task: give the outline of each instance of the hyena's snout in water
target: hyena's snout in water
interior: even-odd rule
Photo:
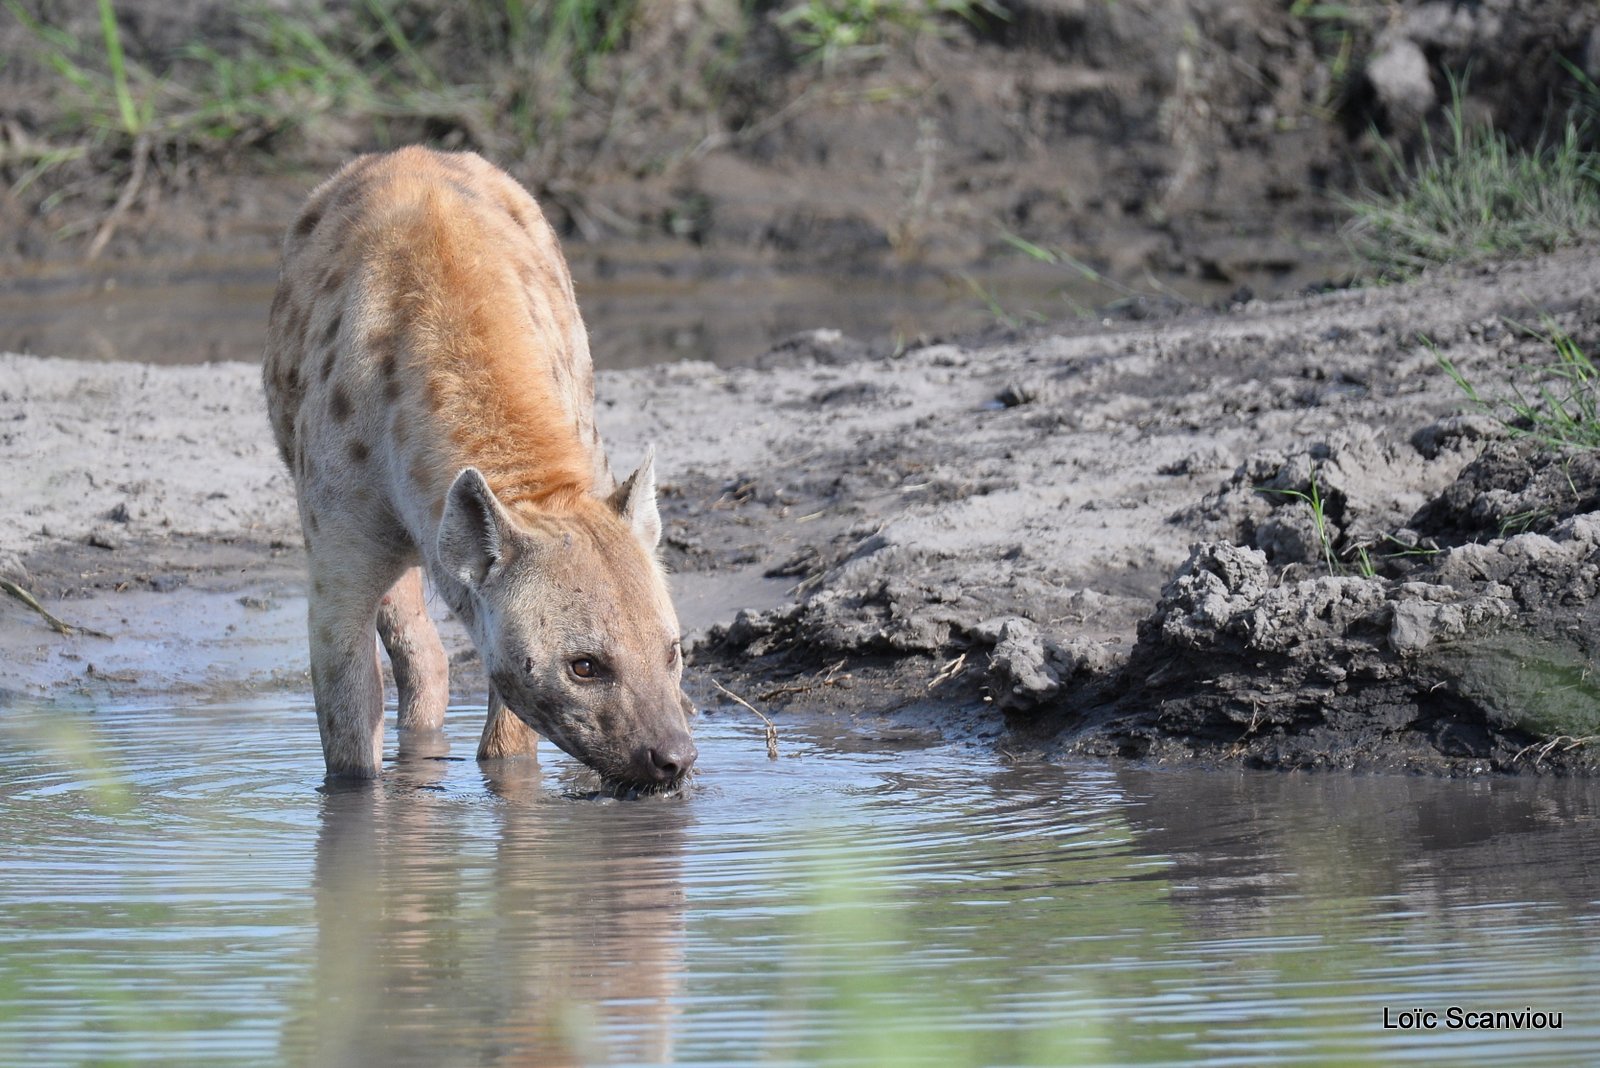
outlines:
[[[659,731],[654,738],[640,743],[635,749],[630,767],[634,780],[659,785],[668,785],[681,781],[693,769],[698,757],[698,751],[687,725],[685,716],[685,725],[672,727]],[[688,701],[683,700],[684,711],[688,711]]]

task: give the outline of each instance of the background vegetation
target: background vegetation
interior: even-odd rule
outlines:
[[[1596,230],[1595,87],[1587,43],[1600,14],[1576,0],[1455,11],[1446,22],[1419,0],[1351,0],[1347,3],[1157,0],[1067,6],[1036,0],[366,0],[327,6],[302,0],[193,1],[176,7],[153,0],[0,0],[0,218],[19,233],[12,256],[97,255],[120,233],[161,231],[163,204],[190,195],[224,232],[243,224],[270,233],[308,180],[355,153],[415,141],[485,152],[536,190],[566,232],[588,238],[666,239],[851,265],[932,258],[950,266],[1044,247],[1075,272],[1116,284],[1173,273],[1229,281],[1345,255],[1340,226],[1366,269],[1387,277],[1453,258],[1524,253],[1583,238]],[[1423,67],[1398,97],[1379,74],[1391,55],[1415,53]],[[239,186],[293,174],[292,194]]]
[[[1353,216],[1350,232],[1353,245],[1365,263],[1384,276],[1401,276],[1432,264],[1532,254],[1600,235],[1600,155],[1589,148],[1597,96],[1592,83],[1583,78],[1585,93],[1551,140],[1520,148],[1506,133],[1467,115],[1461,83],[1452,81],[1452,100],[1442,117],[1447,133],[1441,144],[1425,126],[1415,160],[1408,163],[1394,148],[1386,146],[1387,182],[1381,189],[1345,199]]]

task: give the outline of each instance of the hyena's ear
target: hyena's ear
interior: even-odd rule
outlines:
[[[608,501],[620,517],[629,524],[634,534],[647,549],[654,550],[660,541],[661,523],[657,503],[657,488],[654,467],[654,445],[647,447],[644,459],[637,470],[612,493]]]
[[[448,491],[437,537],[437,553],[440,564],[445,572],[469,587],[479,586],[491,570],[507,560],[513,548],[510,522],[490,487],[476,468],[467,467],[458,474]]]

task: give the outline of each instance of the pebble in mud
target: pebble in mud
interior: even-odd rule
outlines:
[[[85,544],[98,549],[113,551],[122,548],[124,541],[123,536],[118,529],[108,524],[100,524],[93,528],[85,537]]]

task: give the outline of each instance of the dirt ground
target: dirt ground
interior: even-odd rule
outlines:
[[[665,551],[692,646],[691,691],[704,703],[723,702],[713,678],[774,715],[799,706],[896,716],[1002,746],[1167,761],[1203,759],[1282,767],[1406,768],[1436,772],[1592,768],[1598,701],[1590,673],[1600,632],[1600,462],[1539,452],[1469,406],[1437,360],[1445,356],[1487,396],[1503,395],[1550,351],[1514,323],[1564,330],[1590,349],[1600,336],[1600,248],[1491,267],[1440,271],[1411,284],[1190,312],[1155,322],[1105,322],[1019,332],[984,342],[878,350],[826,329],[791,339],[748,369],[685,363],[599,375],[600,421],[616,466],[625,467],[654,441],[662,480]],[[0,700],[138,700],[173,692],[304,687],[302,562],[289,482],[271,447],[253,366],[158,367],[6,356],[0,358],[0,468],[5,474],[0,570],[34,590],[57,615],[111,636],[58,636],[18,602],[0,598]],[[477,701],[471,650],[453,628],[459,691]],[[1306,498],[1321,501],[1321,533]]]

